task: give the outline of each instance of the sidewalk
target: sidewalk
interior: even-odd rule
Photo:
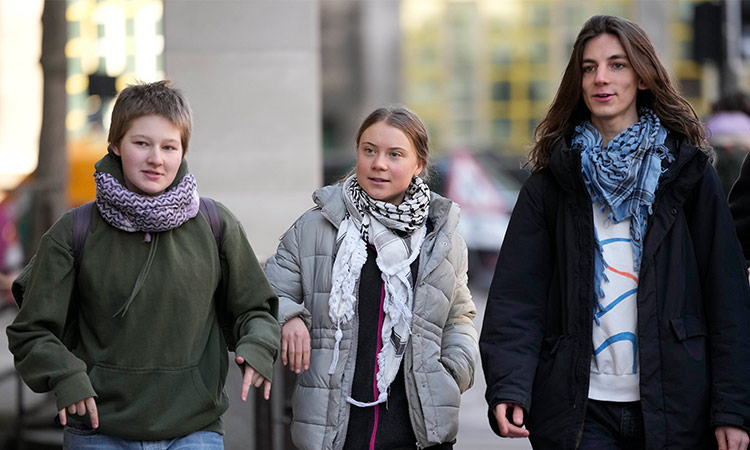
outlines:
[[[454,450],[532,450],[528,439],[512,439],[502,438],[494,434],[489,426],[487,414],[488,408],[484,398],[486,384],[480,363],[476,369],[474,386],[462,395],[462,400],[459,419],[460,423],[459,432]],[[477,316],[474,321],[479,332],[480,331],[488,292],[470,285],[473,299],[477,307]]]

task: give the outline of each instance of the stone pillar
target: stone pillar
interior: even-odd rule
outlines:
[[[187,156],[191,170],[196,176],[200,195],[212,197],[228,206],[242,222],[259,260],[263,261],[275,251],[280,236],[297,217],[312,206],[311,193],[321,185],[322,173],[319,32],[319,2],[315,0],[164,0],[165,72],[185,94],[193,107],[194,127],[190,150]],[[247,404],[240,402],[240,373],[232,362],[226,386],[231,405],[224,417],[226,449],[282,449],[288,428],[282,417],[284,397],[282,377],[276,375],[270,404],[249,397]],[[258,429],[255,412],[261,418],[270,418],[270,423]]]
[[[290,226],[295,218],[312,206],[311,192],[321,184],[322,160],[320,132],[320,106],[318,2],[314,0],[164,0],[164,22],[166,73],[186,95],[193,108],[194,126],[191,147],[187,157],[202,195],[213,197],[228,206],[240,219],[259,258],[263,261],[274,252],[280,235]]]

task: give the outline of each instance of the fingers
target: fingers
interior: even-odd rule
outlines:
[[[494,412],[501,435],[512,438],[528,437],[530,432],[522,427],[523,423],[523,410],[519,405],[502,403],[496,406]],[[513,423],[511,423],[508,417],[508,412],[512,413],[512,417]]]
[[[243,380],[242,384],[241,393],[241,399],[244,403],[247,399],[249,389],[253,382],[253,378],[255,374],[255,372],[253,368],[246,364],[242,367],[244,368]]]
[[[59,409],[58,414],[59,420],[61,425],[65,426],[67,423],[66,409],[64,408],[60,410]]]
[[[494,412],[500,433],[504,436],[507,436],[508,432],[508,427],[509,425],[506,416],[507,404],[501,403],[496,406]]]
[[[513,421],[515,425],[519,426],[519,427],[523,425],[524,416],[522,408],[516,405],[513,409]]]
[[[271,382],[267,380],[264,379],[264,398],[265,400],[269,400],[270,398],[271,386]]]
[[[302,344],[303,346],[303,353],[302,358],[303,370],[307,370],[309,369],[311,349],[309,333],[305,333]]]
[[[727,445],[727,441],[725,432],[723,427],[718,427],[715,431],[715,435],[717,440],[718,446],[718,450],[728,450]]]
[[[288,362],[287,356],[288,344],[288,340],[287,336],[282,336],[281,349],[281,359],[283,366],[287,366]]]
[[[310,340],[309,333],[306,328],[303,328],[295,338],[292,346],[290,343],[290,348],[293,348],[294,365],[290,368],[296,373],[300,373],[304,370],[308,370],[310,361]]]
[[[92,428],[98,428],[99,424],[98,411],[94,397],[90,397],[72,404],[58,411],[58,415],[61,425],[67,425],[67,414],[74,414],[80,416],[85,416],[88,412]]]
[[[253,382],[254,387],[258,388],[262,385],[265,380],[265,378],[261,375],[259,373],[255,372],[252,379],[252,384]]]
[[[91,427],[96,429],[99,426],[98,411],[95,399],[92,397],[90,397],[85,400],[85,406],[88,411],[91,425]]]
[[[301,373],[302,367],[302,359],[303,351],[301,341],[298,336],[296,340],[295,338],[293,355],[294,361],[294,365],[293,365],[295,373]]]
[[[715,433],[719,450],[746,450],[750,441],[747,432],[739,428],[724,426],[720,426],[716,428]]]
[[[86,414],[86,408],[84,400],[82,400],[68,406],[67,408],[67,412],[71,414],[74,414],[82,416]]]
[[[292,371],[296,373],[309,369],[310,353],[310,339],[309,332],[303,320],[299,317],[295,317],[283,325],[282,330],[282,335],[281,352],[282,364],[286,366]]]
[[[271,386],[271,382],[266,379],[249,365],[244,363],[243,370],[243,379],[241,391],[241,399],[244,403],[246,401],[251,386],[258,388],[264,385],[263,392],[264,400],[270,399]],[[238,363],[243,358],[238,357],[237,359]]]

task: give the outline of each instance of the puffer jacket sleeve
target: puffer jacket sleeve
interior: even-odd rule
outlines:
[[[740,427],[750,432],[750,386],[747,382],[747,375],[750,371],[750,353],[742,349],[750,348],[750,295],[743,257],[733,232],[732,221],[725,202],[721,185],[713,168],[707,164],[703,180],[696,188],[693,212],[688,219],[700,272],[702,276],[701,283],[709,335],[712,382],[711,426],[726,425]]]
[[[499,256],[488,297],[479,345],[487,385],[486,398],[489,408],[490,425],[497,432],[493,411],[496,405],[504,402],[518,404],[528,412],[530,406],[532,386],[538,362],[544,330],[544,317],[549,286],[551,281],[553,250],[545,214],[545,199],[556,186],[551,186],[544,174],[535,174],[528,179],[522,188],[512,214]]]
[[[221,205],[223,218],[225,222],[221,250],[221,259],[226,306],[234,318],[234,334],[238,338],[235,354],[241,357],[267,380],[272,380],[274,362],[277,355],[280,342],[280,328],[277,320],[278,302],[277,297],[266,279],[242,226],[226,208]]]
[[[10,350],[13,354],[17,371],[25,383],[35,392],[54,391],[58,410],[77,402],[96,395],[86,371],[86,364],[67,349],[61,340],[75,283],[74,258],[68,236],[72,236],[72,213],[67,213],[42,237],[27,286],[21,309],[14,322],[6,329]]]
[[[311,315],[304,305],[302,278],[302,270],[300,262],[300,224],[298,220],[281,238],[276,253],[269,258],[265,267],[265,273],[274,290],[279,297],[279,321],[282,326],[292,318],[299,317],[303,320],[309,329],[311,328]]]
[[[466,244],[461,236],[454,234],[452,257],[455,269],[456,281],[451,301],[450,313],[443,330],[441,346],[441,361],[455,379],[462,393],[467,390],[473,385],[475,368],[478,362],[479,356],[477,332],[473,320],[476,315],[476,308],[471,296],[467,283],[468,260]]]

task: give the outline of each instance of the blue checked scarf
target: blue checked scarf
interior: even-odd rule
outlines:
[[[582,170],[584,182],[593,202],[601,202],[603,212],[609,209],[608,218],[617,223],[626,219],[631,219],[630,231],[635,273],[639,272],[643,241],[646,232],[648,217],[651,213],[660,176],[668,166],[674,158],[664,144],[668,132],[649,108],[640,108],[639,113],[639,121],[616,136],[606,147],[602,149],[602,139],[597,129],[587,120],[576,127],[572,142],[572,148],[580,150]],[[595,255],[595,277],[594,282],[598,297],[604,296],[601,286],[602,279],[607,280],[604,271],[607,265],[603,258],[601,247],[597,244]]]

